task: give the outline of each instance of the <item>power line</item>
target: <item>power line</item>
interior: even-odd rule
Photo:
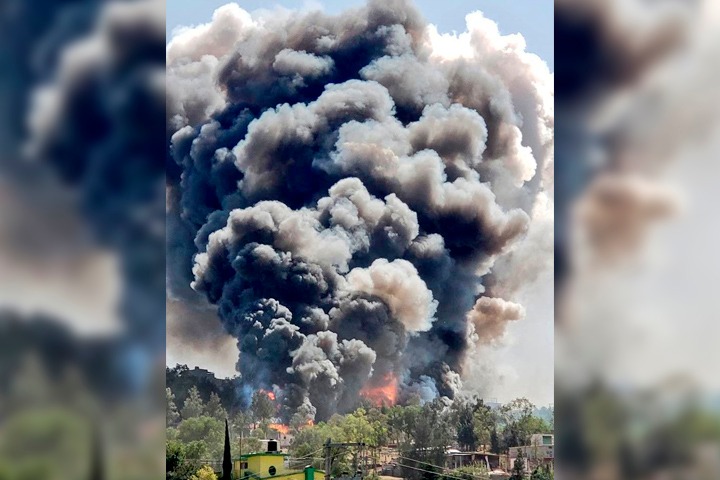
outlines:
[[[437,465],[432,464],[428,462],[425,462],[407,457],[402,456],[398,456],[398,458],[406,460],[409,460],[418,463],[427,465],[436,468],[443,470],[445,472],[449,471],[453,471],[454,470],[447,468],[449,467],[444,467]],[[483,480],[485,480],[484,477],[481,477],[474,475],[468,473],[467,475],[471,477],[476,478]],[[437,472],[433,472],[431,473],[435,473]]]
[[[291,460],[299,460],[311,457],[319,453],[323,450],[324,447],[321,447],[315,451],[303,456],[299,457],[288,457],[290,461]]]
[[[418,471],[432,474],[437,475],[441,475],[447,478],[455,480],[467,480],[466,478],[458,477],[450,475],[446,473],[441,472],[437,472],[419,468],[406,465],[400,464],[401,467],[407,468]],[[487,480],[487,476],[486,478],[478,477],[474,478],[479,478],[483,480]]]

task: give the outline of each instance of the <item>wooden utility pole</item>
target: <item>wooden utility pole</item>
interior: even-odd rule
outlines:
[[[239,469],[238,473],[241,477],[241,478],[245,476],[245,470],[243,467],[243,462],[242,458],[243,452],[244,425],[241,424],[240,430],[239,449]]]
[[[332,465],[331,452],[331,440],[332,439],[328,438],[325,444],[324,452],[325,462],[325,480],[331,480],[330,473]]]
[[[363,448],[367,445],[362,442],[352,442],[332,443],[330,438],[328,438],[324,445],[325,469],[325,480],[331,480],[330,475],[330,470],[331,472],[333,458],[332,457],[332,448],[359,447],[360,451],[361,460],[362,462],[362,456]]]

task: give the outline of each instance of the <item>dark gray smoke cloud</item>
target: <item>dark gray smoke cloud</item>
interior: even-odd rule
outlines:
[[[0,464],[11,467],[18,474],[54,457],[53,475],[57,478],[87,477],[85,466],[95,465],[94,473],[115,476],[121,463],[124,471],[148,471],[147,457],[163,445],[155,432],[163,433],[162,400],[158,397],[164,353],[164,206],[165,146],[162,135],[165,121],[164,64],[164,2],[156,0],[121,1],[89,0],[8,0],[0,3],[0,209],[0,338],[0,365],[3,426],[0,443],[15,446],[0,453]],[[37,426],[64,432],[49,442],[16,442],[19,437],[30,438],[38,434]],[[101,441],[102,447],[87,449],[67,448]],[[60,430],[47,423],[48,414],[61,422]],[[91,461],[91,453],[101,453],[104,461]]]
[[[168,81],[169,153],[181,171],[171,189],[169,209],[178,215],[169,233],[179,255],[169,284],[180,299],[187,284],[217,306],[224,330],[238,339],[240,372],[250,387],[278,390],[290,412],[311,402],[319,418],[356,406],[359,394],[390,384],[399,386],[398,397],[454,395],[461,387],[461,375],[478,342],[489,342],[503,335],[505,322],[515,318],[505,309],[483,309],[484,321],[473,321],[484,290],[483,280],[498,259],[512,251],[525,237],[533,221],[539,195],[552,207],[547,188],[552,185],[552,78],[542,60],[525,52],[521,36],[501,37],[495,24],[478,13],[468,16],[468,31],[461,36],[441,35],[406,0],[372,1],[365,7],[332,17],[323,13],[281,13],[258,20],[232,3],[216,11],[211,23],[180,32],[167,47]],[[512,276],[513,261],[506,261],[504,279]]]
[[[29,100],[29,112],[25,117],[27,132],[24,153],[37,165],[43,165],[54,171],[63,186],[70,189],[72,206],[80,212],[98,244],[118,254],[122,281],[122,297],[117,307],[124,322],[123,338],[128,350],[142,351],[143,368],[136,370],[139,376],[149,375],[149,364],[164,350],[165,340],[163,292],[165,288],[165,179],[166,161],[164,137],[165,101],[164,68],[164,2],[156,0],[110,2],[89,10],[80,4],[66,10],[36,52],[38,62],[46,62]],[[53,52],[52,38],[68,36],[61,51]],[[78,22],[84,25],[78,34]]]

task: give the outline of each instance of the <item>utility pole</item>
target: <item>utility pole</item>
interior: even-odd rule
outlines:
[[[243,467],[243,462],[242,458],[243,452],[243,443],[244,429],[244,425],[241,424],[240,430],[239,449],[239,470],[238,474],[242,477],[241,478],[245,476],[245,470]]]
[[[332,443],[330,438],[328,438],[324,445],[325,469],[325,480],[331,480],[330,476],[330,472],[332,467],[332,448],[359,447],[360,455],[360,461],[362,461],[362,456],[363,448],[367,445],[363,442],[352,442]]]
[[[368,474],[368,450],[366,450],[365,445],[364,445],[360,447],[361,449],[363,461],[363,467],[362,472],[363,478],[367,476]]]
[[[325,464],[325,480],[331,480],[330,473],[332,464],[331,453],[331,440],[332,439],[328,438],[325,444],[324,450]]]

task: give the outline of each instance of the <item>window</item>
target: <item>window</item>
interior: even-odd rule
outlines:
[[[274,476],[276,473],[276,467],[274,466],[270,466],[268,471],[271,476]]]

